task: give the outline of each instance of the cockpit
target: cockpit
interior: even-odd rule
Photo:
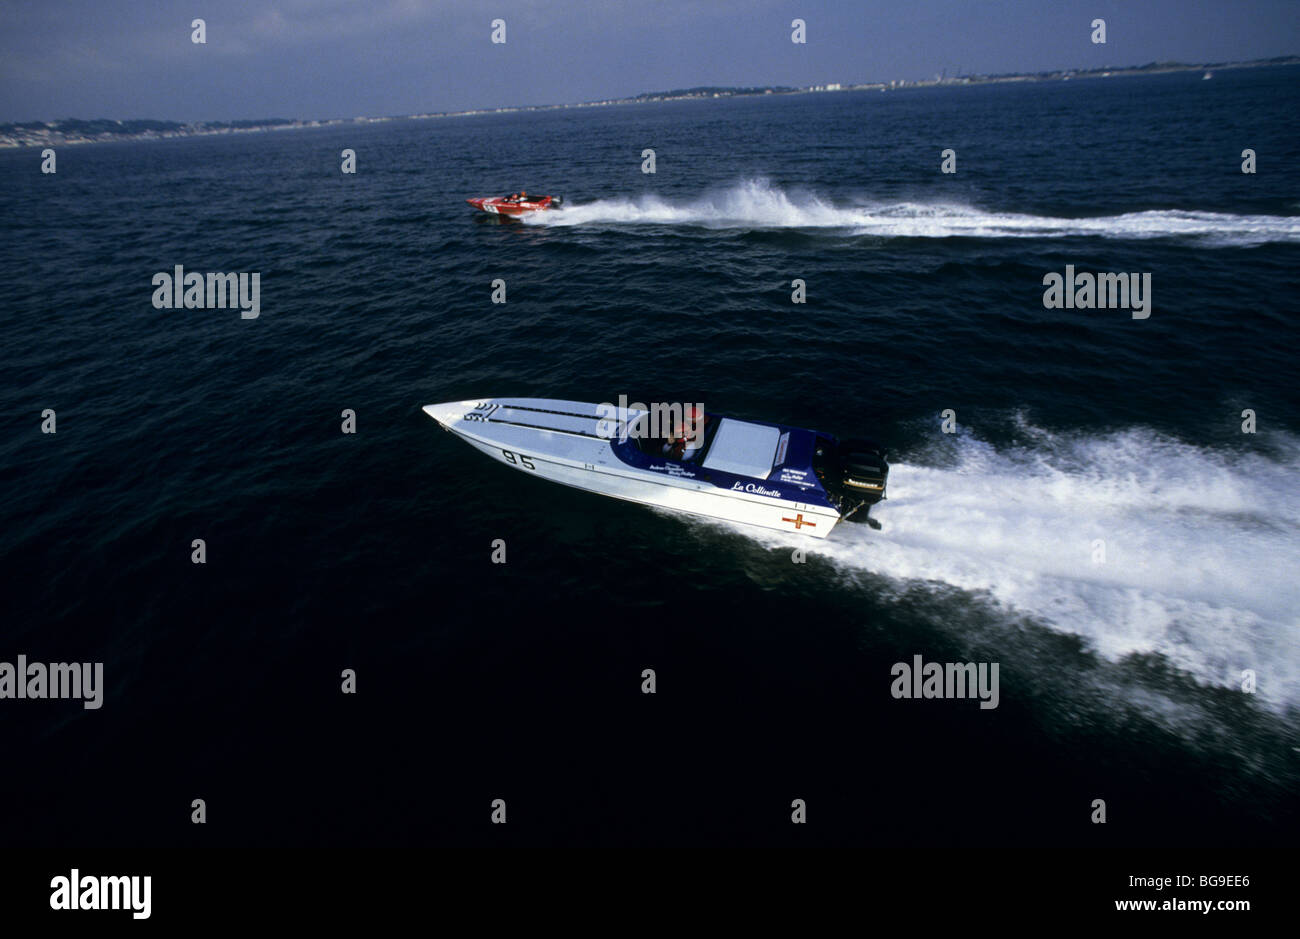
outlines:
[[[716,430],[716,421],[701,410],[692,415],[692,407],[673,406],[646,412],[629,425],[628,435],[646,456],[682,462],[701,462]]]
[[[677,423],[665,415],[646,412],[628,426],[628,435],[642,452],[653,459],[671,461],[686,465],[697,464],[702,467],[748,478],[764,480],[770,476],[774,466],[785,462],[789,434],[778,427],[705,414],[695,423],[693,440],[690,426],[679,419]],[[683,429],[686,443],[681,446]]]

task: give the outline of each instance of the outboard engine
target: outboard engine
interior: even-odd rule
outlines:
[[[839,443],[838,454],[841,471],[841,483],[846,495],[857,495],[869,506],[884,499],[888,475],[888,467],[885,450],[873,442],[866,440],[846,440]]]
[[[869,508],[885,498],[889,469],[884,448],[870,440],[850,439],[835,443],[828,438],[818,438],[816,453],[817,475],[839,509],[843,521],[875,523],[869,519]]]

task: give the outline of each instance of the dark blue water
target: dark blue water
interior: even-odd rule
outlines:
[[[61,148],[54,177],[31,151],[0,153],[0,266],[4,280],[0,546],[5,595],[0,661],[104,661],[107,687],[100,711],[60,701],[0,701],[0,820],[11,844],[916,843],[960,831],[983,844],[1254,844],[1295,835],[1300,422],[1296,358],[1300,239],[1296,68],[1074,82],[710,101],[469,117],[228,137]],[[826,543],[689,520],[555,486],[499,467],[435,428],[421,404],[507,394],[614,402],[621,393],[639,401],[702,400],[710,410],[887,440],[895,463],[879,531],[843,524]],[[928,661],[1000,663],[1000,705],[892,699],[890,666],[920,653]],[[261,312],[153,309],[151,276],[180,264],[188,270],[261,272]],[[1044,309],[1043,276],[1077,270],[1152,273],[1153,311]],[[520,225],[472,215],[463,198],[520,189],[565,194],[566,212]],[[488,824],[492,799],[508,800],[509,825]],[[808,801],[810,825],[789,824],[793,798]],[[192,799],[207,800],[209,824],[189,824]],[[341,149],[356,149],[359,173],[339,173]],[[1095,798],[1108,800],[1107,826],[1088,823]],[[640,694],[642,669],[656,669],[658,694]],[[958,173],[939,173],[942,149],[957,151]],[[356,410],[358,434],[340,434],[342,409]],[[342,669],[356,669],[358,693],[340,694]],[[189,563],[194,538],[207,541],[207,565]],[[1239,171],[1244,148],[1258,152],[1258,174]],[[43,409],[57,411],[57,434],[39,432]],[[807,304],[790,303],[793,278],[807,282]],[[489,563],[496,538],[507,541],[508,564]],[[491,303],[493,279],[506,279],[508,303]],[[657,173],[640,172],[644,148],[656,149]],[[1258,433],[1241,433],[1243,409],[1256,412]]]

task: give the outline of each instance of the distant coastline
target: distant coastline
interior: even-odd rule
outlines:
[[[314,127],[357,125],[398,121],[637,104],[685,100],[858,91],[894,91],[906,88],[1098,79],[1142,75],[1295,65],[1300,64],[1300,55],[1247,61],[1208,63],[1153,62],[1142,66],[1072,69],[1032,73],[976,74],[949,77],[940,74],[931,80],[900,80],[854,83],[832,83],[802,87],[776,86],[729,87],[707,86],[578,103],[501,107],[383,117],[364,117],[311,120],[276,118],[222,122],[184,122],[153,120],[68,119],[0,124],[0,148],[46,147],[101,142],[157,139],[247,133],[258,133]]]

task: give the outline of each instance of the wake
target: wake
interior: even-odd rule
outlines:
[[[992,211],[960,204],[900,202],[888,203],[861,200],[841,206],[812,193],[790,194],[764,180],[748,180],[688,202],[673,202],[654,195],[605,199],[526,217],[525,223],[550,227],[659,225],[664,226],[694,226],[719,229],[826,229],[851,235],[890,238],[1056,238],[1083,236],[1119,239],[1183,238],[1214,246],[1243,246],[1274,242],[1300,242],[1300,217],[1171,210],[1156,210],[1090,218],[1061,218]]]
[[[1243,669],[1257,672],[1258,698],[1277,712],[1300,703],[1300,469],[1300,440],[1284,440],[1282,458],[1259,456],[1245,443],[1239,455],[1202,449],[1140,429],[1103,436],[1061,436],[1030,428],[1032,446],[1000,451],[969,435],[951,439],[945,466],[897,463],[891,468],[889,499],[873,509],[882,531],[841,522],[825,543],[774,533],[745,532],[775,547],[801,546],[847,571],[869,571],[899,582],[935,581],[985,596],[1056,631],[1074,634],[1106,660],[1118,661],[1134,653],[1157,653],[1202,685],[1241,689]]]

